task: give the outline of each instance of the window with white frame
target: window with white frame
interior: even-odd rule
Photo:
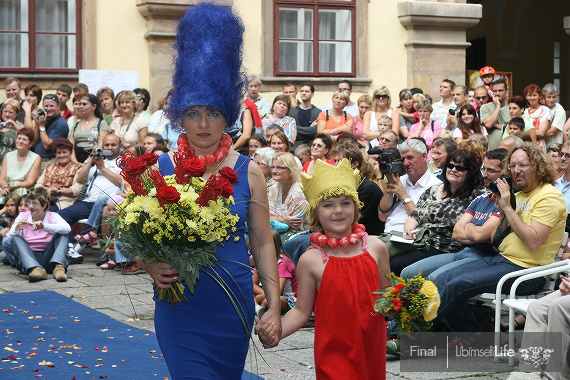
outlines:
[[[355,66],[355,44],[354,40],[355,28],[354,24],[355,10],[355,0],[308,0],[304,1],[284,0],[275,0],[274,9],[278,22],[275,28],[275,75],[335,76],[333,75],[354,76]]]
[[[80,7],[81,0],[1,0],[0,5],[0,72],[77,72],[80,67]]]

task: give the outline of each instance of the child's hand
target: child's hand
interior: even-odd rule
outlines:
[[[255,332],[259,337],[260,342],[262,343],[264,348],[269,348],[274,347],[279,340],[278,333],[277,335],[278,330],[276,324],[271,321],[260,322],[256,317],[256,325]]]

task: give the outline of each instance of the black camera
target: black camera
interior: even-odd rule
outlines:
[[[6,128],[8,127],[8,123],[6,122],[0,122],[0,128]]]
[[[491,182],[488,187],[491,192],[496,193],[500,193],[500,192],[497,185],[497,181],[496,180],[492,182]],[[512,189],[512,177],[508,175],[504,174],[502,175],[501,175],[500,179],[505,179],[507,182],[510,188]]]
[[[104,150],[104,149],[100,147],[95,147],[92,156],[99,159],[102,159],[106,157],[110,157],[113,155],[111,150]]]
[[[456,110],[454,109],[449,109],[448,113],[452,116],[454,116],[456,112]]]
[[[39,109],[36,111],[37,113],[38,118],[40,116],[46,116],[46,112],[45,110],[40,108],[41,109]]]
[[[377,160],[379,164],[379,168],[382,174],[401,174],[405,173],[405,171],[400,153],[397,148],[388,148],[376,147],[368,151],[368,155],[378,155]]]
[[[515,210],[516,210],[516,204],[515,193],[513,188],[512,177],[508,175],[504,174],[499,178],[506,180],[510,190],[511,195],[510,200],[511,207]],[[497,181],[496,180],[492,182],[491,182],[488,187],[491,192],[496,193],[500,193],[500,192],[497,185]]]

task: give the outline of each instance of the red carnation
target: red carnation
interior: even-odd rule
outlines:
[[[146,153],[141,156],[140,157],[141,160],[145,161],[146,165],[148,166],[152,166],[156,164],[159,156],[154,153]]]
[[[238,183],[238,176],[236,172],[232,169],[226,166],[222,168],[219,171],[220,176],[227,179],[230,183]]]
[[[157,190],[157,198],[161,205],[164,204],[172,204],[177,203],[180,199],[181,195],[178,191],[174,186],[164,186]]]

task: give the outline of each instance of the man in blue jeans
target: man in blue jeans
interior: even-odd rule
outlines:
[[[90,155],[77,173],[78,181],[86,184],[85,196],[83,200],[57,212],[70,226],[80,220],[89,217],[92,210],[97,200],[103,197],[107,198],[121,191],[123,180],[120,174],[120,170],[116,163],[121,147],[120,138],[114,134],[109,134],[103,138],[103,149],[109,151],[111,155],[103,158]],[[84,258],[75,249],[71,242],[68,254],[71,263],[80,263]],[[88,222],[93,226],[98,226],[101,215],[97,214],[98,220]],[[71,231],[69,235],[70,242],[74,240]]]
[[[403,269],[400,277],[407,279],[417,275],[420,270],[423,276],[433,281],[439,274],[459,265],[483,256],[488,256],[497,254],[490,242],[492,233],[500,223],[500,215],[495,206],[495,200],[492,193],[488,192],[478,197],[471,202],[465,213],[456,224],[453,232],[452,239],[468,246],[457,253],[452,253],[436,255],[423,259]],[[487,189],[491,183],[499,178],[503,171],[504,160],[509,152],[505,149],[497,149],[487,152],[483,162],[482,175]]]
[[[452,331],[476,332],[481,330],[480,324],[466,304],[471,297],[487,292],[494,292],[501,277],[508,273],[522,269],[553,263],[564,232],[567,211],[563,196],[552,184],[557,176],[555,165],[551,158],[537,144],[525,143],[520,147],[513,150],[506,159],[507,174],[511,175],[515,189],[520,190],[516,195],[516,209],[512,208],[510,202],[511,195],[509,186],[504,179],[497,179],[499,193],[495,193],[496,205],[501,215],[502,234],[499,227],[492,233],[492,239],[498,234],[504,237],[498,245],[499,254],[492,256],[482,256],[464,263],[460,263],[449,270],[439,273],[434,281],[440,293],[441,303],[434,325],[446,320]],[[523,282],[518,289],[518,294],[534,294],[544,287],[545,279],[541,277]],[[508,292],[515,279],[510,279],[503,288],[503,292]]]

